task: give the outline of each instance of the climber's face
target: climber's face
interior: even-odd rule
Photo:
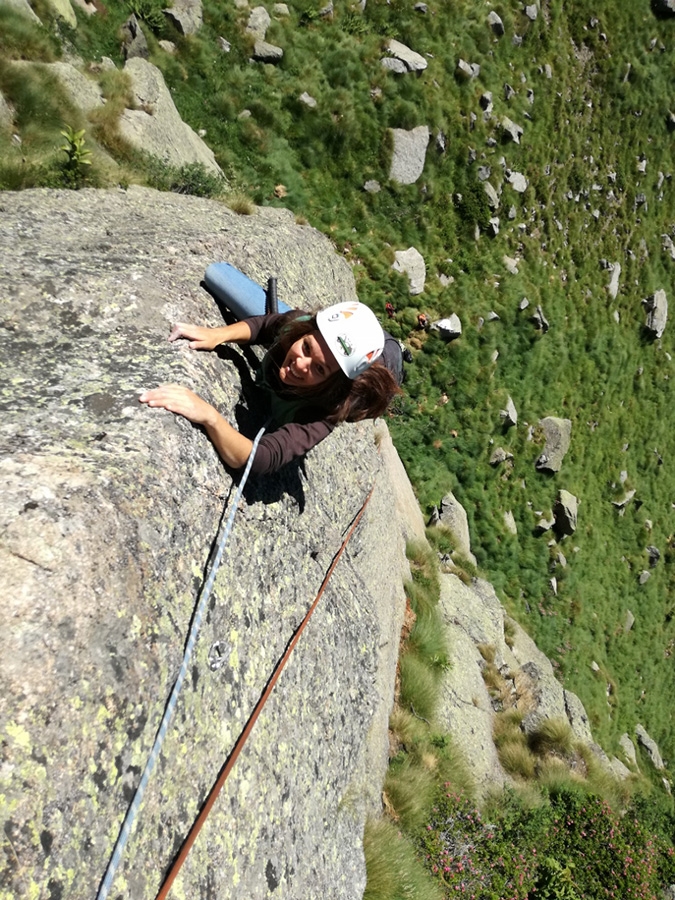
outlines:
[[[340,370],[336,360],[319,331],[313,331],[297,340],[289,349],[279,371],[279,376],[282,382],[290,387],[303,388],[314,387],[325,381],[333,374]]]

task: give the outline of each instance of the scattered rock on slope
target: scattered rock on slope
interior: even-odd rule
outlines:
[[[392,180],[402,184],[411,184],[416,182],[421,175],[424,168],[426,153],[430,137],[429,127],[425,125],[417,127],[411,130],[397,129],[390,129],[393,139],[393,152],[389,176]]]
[[[186,35],[196,34],[201,28],[203,24],[203,13],[201,0],[174,0],[173,4],[170,8],[163,10],[165,15],[176,27],[181,34]]]
[[[576,496],[565,490],[560,490],[553,511],[555,519],[555,528],[560,536],[570,535],[573,534],[577,526],[577,512],[578,502]]]
[[[518,419],[518,414],[514,403],[511,397],[509,395],[507,399],[506,407],[500,411],[500,417],[504,420],[504,424],[508,427],[517,425]]]
[[[641,724],[637,724],[635,730],[638,743],[645,749],[652,763],[657,770],[661,770],[665,768],[657,743],[650,736],[646,730]]]
[[[641,301],[647,312],[647,317],[645,326],[654,338],[660,338],[663,334],[667,323],[668,309],[668,305],[665,290],[661,289],[645,299]]]
[[[534,465],[538,470],[552,473],[560,471],[564,457],[569,449],[572,425],[571,420],[548,416],[538,422],[545,435],[545,447]]]
[[[452,492],[448,492],[443,498],[439,507],[437,521],[451,531],[455,540],[457,552],[475,565],[476,561],[470,546],[470,537],[467,514],[462,505],[457,500]]]
[[[453,312],[450,316],[434,322],[430,325],[431,329],[438,331],[440,336],[447,341],[455,339],[461,336],[462,332],[462,325],[458,315]]]
[[[409,48],[404,44],[398,41],[391,39],[388,43],[386,49],[394,58],[400,60],[408,71],[422,71],[427,68],[428,63],[424,57]]]
[[[424,291],[426,275],[426,267],[424,258],[415,247],[411,247],[406,250],[395,252],[395,261],[392,266],[395,271],[407,274],[409,285],[409,291],[411,295],[417,295]]]

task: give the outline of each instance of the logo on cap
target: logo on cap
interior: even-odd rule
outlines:
[[[337,337],[337,341],[342,351],[345,356],[350,356],[354,352],[354,348],[352,344],[346,335],[340,335]]]

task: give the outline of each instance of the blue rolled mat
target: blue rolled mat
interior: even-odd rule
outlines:
[[[229,263],[222,262],[209,265],[204,276],[204,282],[208,289],[217,300],[228,308],[239,320],[254,316],[264,315],[266,311],[266,294],[264,289],[258,284]],[[278,305],[279,313],[289,312],[291,307],[279,300]]]

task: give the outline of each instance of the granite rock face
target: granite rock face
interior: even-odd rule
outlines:
[[[29,191],[1,195],[0,227],[3,352],[0,365],[1,570],[7,592],[0,616],[0,728],[6,752],[0,776],[5,834],[12,840],[0,849],[4,889],[12,896],[66,896],[72,900],[94,897],[175,680],[196,598],[224,509],[232,503],[233,482],[206,437],[186,420],[138,405],[139,391],[168,380],[186,384],[254,432],[261,413],[241,396],[250,372],[245,352],[197,353],[165,341],[173,320],[220,324],[220,313],[198,284],[208,263],[226,258],[260,282],[276,273],[281,297],[305,308],[355,295],[353,275],[325,238],[278,209],[240,218],[213,201],[134,188],[127,191]],[[340,427],[306,458],[274,476],[248,481],[172,725],[112,890],[115,898],[154,898],[162,878],[291,636],[313,599],[344,533],[374,483],[369,507],[178,879],[178,895],[222,898],[322,895],[350,900],[363,892],[365,873],[361,843],[365,814],[380,807],[379,781],[387,761],[386,727],[393,690],[407,566],[391,488],[369,423]]]

